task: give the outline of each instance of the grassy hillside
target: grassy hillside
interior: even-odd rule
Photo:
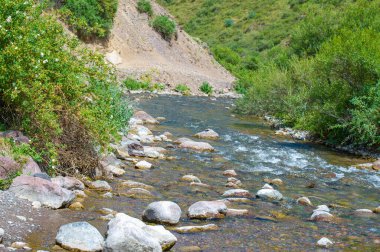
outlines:
[[[280,117],[289,125],[297,128],[309,130],[319,137],[325,139],[334,144],[348,144],[376,148],[380,147],[380,25],[380,0],[366,1],[336,0],[332,1],[316,0],[281,0],[225,1],[197,0],[193,1],[165,0],[160,2],[167,7],[189,33],[207,42],[215,56],[222,64],[238,77],[237,90],[245,94],[244,99],[238,102],[240,112],[262,115],[267,113]]]
[[[112,139],[119,138],[119,132],[123,131],[127,125],[130,114],[130,109],[119,88],[112,70],[104,62],[103,57],[83,48],[76,39],[71,39],[66,35],[62,26],[57,21],[57,17],[44,13],[45,6],[36,0],[2,0],[0,11],[0,121],[3,128],[21,130],[31,138],[33,147],[37,149],[42,158],[41,162],[51,173],[63,171],[69,173],[78,170],[84,174],[93,175],[94,170],[98,165],[98,155],[100,151],[105,150]]]

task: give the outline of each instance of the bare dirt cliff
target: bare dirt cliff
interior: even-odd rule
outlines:
[[[106,54],[106,58],[114,64],[119,72],[120,78],[125,78],[131,76],[138,78],[150,79],[153,82],[166,84],[168,89],[173,88],[178,84],[186,84],[196,93],[200,85],[206,81],[212,85],[216,91],[226,92],[232,88],[234,77],[213,59],[207,48],[192,38],[184,31],[179,26],[177,39],[173,39],[170,43],[164,40],[149,24],[150,20],[148,15],[139,13],[136,8],[136,0],[120,0],[118,10],[109,41],[105,47],[95,46],[97,49]],[[152,3],[155,15],[164,14],[170,16],[164,8],[152,1]]]

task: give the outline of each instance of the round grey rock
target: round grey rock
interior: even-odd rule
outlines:
[[[182,212],[180,208],[176,203],[169,201],[157,201],[159,202],[154,202],[148,205],[148,207],[144,210],[143,215],[142,217],[144,221],[155,223],[164,224],[176,224],[179,222],[181,215]]]

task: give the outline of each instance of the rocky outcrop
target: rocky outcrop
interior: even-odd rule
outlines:
[[[61,226],[57,234],[56,239],[56,243],[62,247],[68,250],[73,251],[94,252],[98,251],[102,251],[104,246],[104,238],[95,227],[86,222],[76,222]]]
[[[57,209],[65,206],[72,202],[75,197],[75,193],[62,187],[50,181],[41,178],[22,175],[14,179],[9,191],[13,193],[20,198],[29,200],[30,202],[39,201],[42,205],[50,208]]]
[[[199,201],[190,206],[188,210],[188,217],[192,219],[207,219],[220,218],[224,218],[227,212],[227,207],[224,202],[220,201]]]
[[[85,187],[83,183],[79,180],[73,177],[66,176],[66,177],[61,176],[57,176],[57,177],[51,179],[52,182],[58,185],[63,188],[65,188],[69,190],[84,190]]]
[[[147,222],[157,223],[162,224],[169,224],[173,225],[178,223],[182,212],[180,208],[176,203],[169,201],[160,201],[156,202],[150,203],[143,213],[143,220]]]
[[[37,173],[41,173],[42,172],[38,164],[30,157],[29,156],[22,168],[22,174],[27,175],[33,175]]]

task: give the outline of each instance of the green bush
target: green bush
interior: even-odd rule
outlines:
[[[184,95],[189,95],[190,93],[190,89],[187,85],[183,84],[180,84],[175,87],[175,91],[180,93]]]
[[[234,21],[231,19],[226,19],[224,22],[224,26],[226,27],[230,27],[234,25]]]
[[[117,9],[118,0],[65,0],[62,5],[60,12],[61,16],[68,24],[77,34],[81,38],[86,40],[94,37],[105,38],[107,37],[112,27],[114,17],[116,13]]]
[[[141,82],[136,80],[132,78],[127,78],[124,82],[125,87],[129,90],[148,90],[150,86],[151,85],[147,82]]]
[[[213,87],[207,82],[203,82],[199,89],[202,92],[208,95],[211,95],[213,91]]]
[[[137,8],[140,13],[146,13],[150,16],[154,15],[153,14],[153,11],[151,3],[149,0],[139,0],[137,3]]]
[[[175,22],[170,19],[169,17],[162,15],[160,16],[155,17],[152,23],[153,28],[166,40],[170,41],[173,37],[175,34],[176,30],[176,26]]]
[[[33,145],[42,155],[44,166],[53,172],[63,170],[68,173],[77,170],[91,176],[98,165],[98,152],[106,149],[111,140],[120,138],[119,133],[125,131],[131,112],[129,106],[118,85],[113,70],[104,63],[103,57],[79,45],[77,40],[68,38],[62,26],[56,21],[55,17],[43,12],[44,6],[33,1],[17,0],[3,0],[0,12],[0,110],[1,116],[7,128],[20,129],[33,139]]]

